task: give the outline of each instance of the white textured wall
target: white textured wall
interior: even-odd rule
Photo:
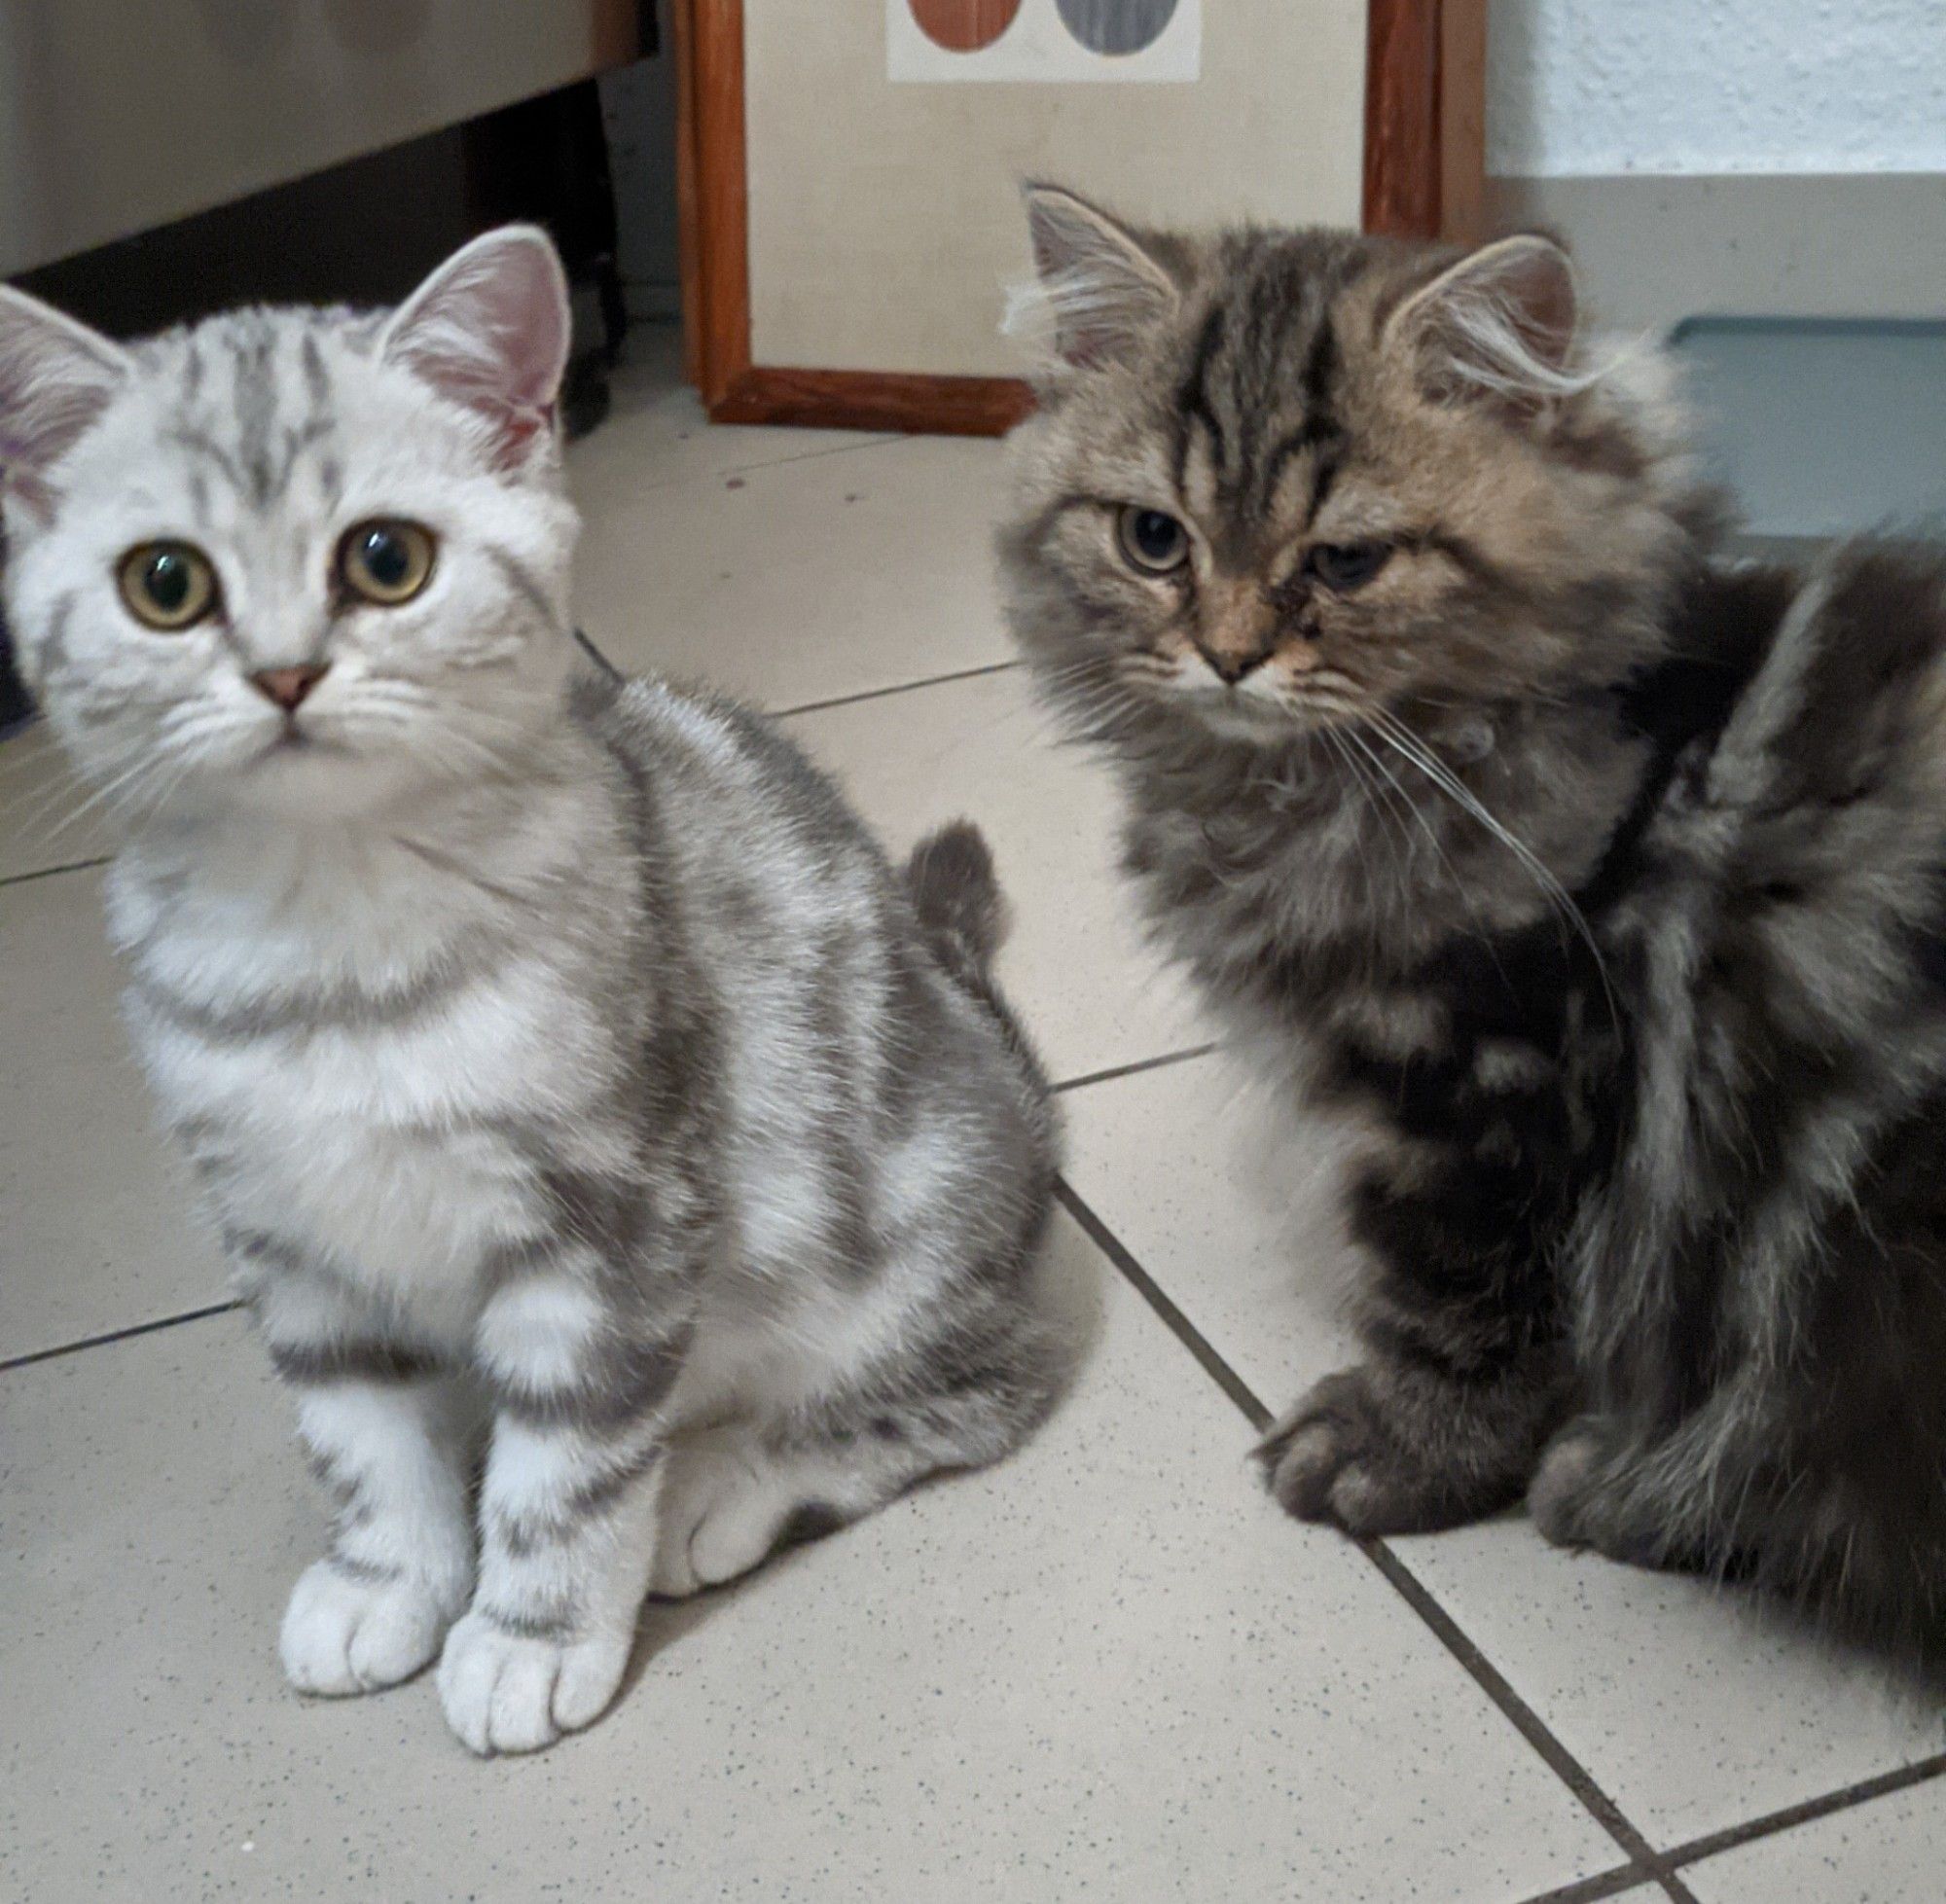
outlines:
[[[1562,176],[1625,173],[1821,173],[1946,171],[1946,0],[1494,0],[1490,23],[1488,167],[1495,174]]]

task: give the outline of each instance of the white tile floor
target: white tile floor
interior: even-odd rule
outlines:
[[[1369,1551],[1278,1516],[1246,1466],[1252,1423],[1346,1352],[1330,1291],[1336,1239],[1310,1196],[1328,1163],[1276,1129],[1201,1029],[1194,1009],[1142,954],[1110,871],[1112,806],[1099,773],[1052,740],[1025,693],[995,615],[988,545],[999,452],[986,444],[708,429],[674,379],[670,339],[644,334],[612,419],[572,459],[590,523],[581,618],[619,662],[708,676],[782,712],[895,845],[962,809],[988,827],[1019,915],[1003,974],[1068,1093],[1071,1189],[1049,1266],[1096,1325],[1077,1389],[1030,1450],[994,1472],[938,1486],[722,1595],[649,1614],[625,1700],[596,1730],[535,1760],[476,1764],[448,1736],[424,1682],[368,1702],[305,1705],[280,1686],[270,1645],[284,1589],[318,1541],[322,1517],[288,1443],[286,1407],[224,1292],[124,1053],[97,910],[99,832],[48,826],[73,804],[37,736],[0,745],[0,1902],[122,1899],[848,1899],[1281,1898],[1332,1904],[1670,1896],[1713,1904],[1938,1904],[1946,1886],[1946,1739],[1939,1710],[1696,1588],[1549,1552],[1519,1520]]]

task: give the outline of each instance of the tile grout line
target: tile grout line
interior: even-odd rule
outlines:
[[[758,709],[765,719],[779,720],[908,693],[922,689],[1015,670],[1025,665],[1020,660],[988,664],[775,708]],[[577,628],[572,630],[575,642],[603,672],[616,679],[629,678],[583,629]]]
[[[234,1311],[243,1306],[239,1300],[229,1300],[48,1347],[31,1351],[0,1361],[0,1375],[84,1351]]]
[[[801,462],[861,453],[913,441],[915,433],[902,433],[854,444],[843,444],[797,451],[785,456],[668,477],[639,484],[629,491],[631,499],[661,496],[669,491],[709,487],[744,489],[748,479],[794,467]],[[610,521],[607,505],[597,506],[591,501],[586,505],[584,521]],[[570,461],[569,480],[571,492],[578,479]]]
[[[912,442],[915,432],[871,435],[859,442],[825,445],[794,451],[787,455],[729,466],[709,477],[675,478],[655,487],[674,487],[715,480],[721,482],[735,476],[786,467],[807,460],[822,459]],[[705,428],[735,427],[704,423]]]
[[[0,887],[34,881],[63,874],[91,869],[108,864],[112,856],[104,854],[26,872],[0,877]]]
[[[1644,1882],[1659,1883],[1676,1904],[1699,1904],[1686,1886],[1588,1773],[1387,1544],[1377,1539],[1354,1539],[1361,1552],[1582,1806],[1624,1851]],[[1265,1404],[1156,1282],[1128,1248],[1063,1177],[1057,1179],[1056,1198],[1260,1433],[1274,1419]]]
[[[1698,1904],[1691,1891],[1676,1877],[1674,1869],[1505,1678],[1385,1539],[1360,1538],[1355,1543],[1547,1765],[1641,1870],[1645,1880],[1656,1880],[1678,1904]]]
[[[1686,1865],[1917,1786],[1946,1775],[1946,1751],[1822,1795],[1683,1843],[1662,1854],[1672,1865]]]
[[[1635,1863],[1631,1862],[1528,1898],[1523,1904],[1593,1904],[1638,1887],[1652,1886],[1657,1882],[1653,1875]]]
[[[1215,1052],[1219,1047],[1212,1042],[1075,1076],[1054,1084],[1052,1088],[1057,1095],[1126,1078],[1190,1061]]]
[[[819,445],[783,454],[668,477],[637,485],[631,494],[653,494],[666,489],[720,485],[732,478],[791,466],[802,461],[831,458],[909,443],[925,432],[903,431],[865,435],[861,441]],[[631,416],[612,414],[569,449],[596,434],[609,421],[627,422]],[[741,426],[712,424],[705,416],[699,427],[704,431],[735,429]],[[677,441],[694,441],[697,433],[693,430],[679,433]]]
[[[620,680],[624,678],[622,671],[580,627],[576,625],[571,631],[574,642],[594,663],[599,671],[611,680]]]
[[[1019,661],[1006,661],[972,666],[922,678],[762,711],[768,719],[780,720],[899,695],[934,686],[968,680],[1018,669],[1026,665]]]
[[[1063,1173],[1056,1179],[1055,1198],[1189,1351],[1257,1431],[1268,1428],[1273,1417],[1225,1358],[1207,1341],[1077,1192]]]

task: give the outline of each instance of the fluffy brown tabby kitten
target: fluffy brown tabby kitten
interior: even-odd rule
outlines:
[[[1201,239],[1133,231],[1065,193],[1027,195],[1050,345],[1037,413],[1015,437],[1020,511],[1002,541],[1016,632],[1054,700],[1115,762],[1127,800],[1126,860],[1159,936],[1295,1097],[1351,1112],[1367,1133],[1345,1192],[1372,1267],[1360,1311],[1366,1359],[1301,1399],[1263,1445],[1270,1485],[1292,1512],[1370,1534],[1440,1527],[1527,1498],[1546,1534],[1635,1562],[1754,1577],[1849,1623],[1938,1647],[1946,1626],[1946,562],[1919,546],[1856,545],[1806,578],[1727,562],[1653,352],[1603,366],[1581,345],[1569,263],[1544,238],[1513,237],[1468,255],[1324,231],[1245,230]]]

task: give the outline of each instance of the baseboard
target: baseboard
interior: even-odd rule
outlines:
[[[983,436],[1002,436],[1032,410],[1029,385],[1015,378],[859,372],[751,366],[734,377],[726,393],[707,408],[715,422],[784,424],[873,431]]]

